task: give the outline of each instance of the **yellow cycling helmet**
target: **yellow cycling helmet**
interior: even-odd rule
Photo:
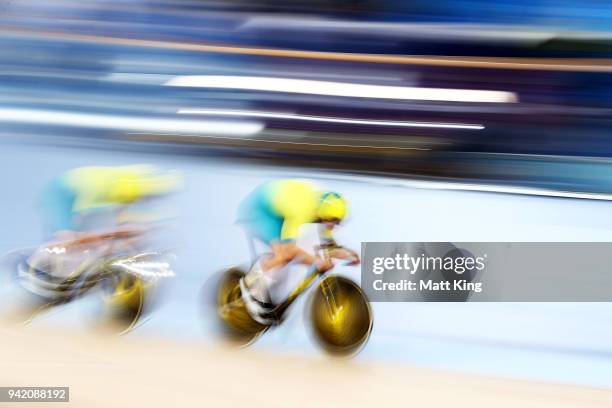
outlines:
[[[321,195],[321,199],[317,211],[317,217],[323,221],[340,221],[346,217],[347,213],[347,202],[342,196],[334,192],[326,192]]]

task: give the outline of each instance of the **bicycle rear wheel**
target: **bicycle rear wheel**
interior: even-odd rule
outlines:
[[[252,319],[245,306],[242,296],[239,283],[245,272],[238,268],[232,268],[224,272],[217,288],[216,297],[218,317],[222,320],[225,337],[231,341],[239,345],[249,345],[268,329],[268,327],[259,323]]]

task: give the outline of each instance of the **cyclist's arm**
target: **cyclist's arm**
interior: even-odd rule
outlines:
[[[322,246],[331,247],[336,247],[338,246],[334,238],[333,232],[333,228],[329,228],[325,225],[324,224],[320,224],[319,229],[319,236],[321,243]]]
[[[328,253],[330,258],[350,260],[351,264],[355,264],[355,265],[360,263],[360,256],[354,251],[350,249],[344,247],[338,244],[335,240],[333,234],[333,229],[325,226],[326,225],[321,225],[319,231],[321,242],[321,248],[327,248],[331,250]]]
[[[349,260],[351,265],[356,265],[360,263],[360,256],[354,251],[350,249],[343,247],[338,247],[331,250],[330,255],[331,258]]]
[[[288,243],[295,242],[299,236],[300,228],[305,224],[311,222],[310,218],[301,214],[297,213],[285,217],[282,226],[280,239],[282,243]]]

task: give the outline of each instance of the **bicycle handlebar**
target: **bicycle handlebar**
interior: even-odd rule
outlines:
[[[359,258],[356,252],[343,246],[338,244],[334,241],[329,242],[325,243],[315,246],[315,251],[321,251],[326,255],[324,256],[330,257],[332,252],[338,249],[342,249],[350,253],[354,254],[357,261],[353,260],[349,260],[345,265],[352,266],[359,264]],[[346,258],[341,258],[344,259]]]

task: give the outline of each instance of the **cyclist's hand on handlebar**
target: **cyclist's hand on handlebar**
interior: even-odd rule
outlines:
[[[360,264],[360,259],[359,254],[352,250],[344,247],[340,247],[335,249],[331,253],[331,257],[339,259],[344,259],[350,261],[346,264],[352,266]]]
[[[355,266],[360,265],[361,261],[359,255],[355,254],[354,258],[347,263],[347,265],[351,266]]]

